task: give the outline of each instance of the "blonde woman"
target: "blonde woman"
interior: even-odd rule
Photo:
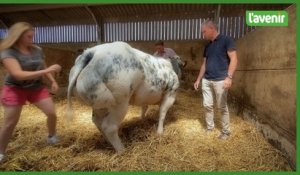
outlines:
[[[4,160],[4,154],[15,127],[18,122],[22,108],[26,101],[32,103],[45,113],[47,117],[47,125],[49,134],[47,138],[48,143],[53,144],[57,142],[56,131],[56,122],[57,118],[53,102],[46,87],[42,84],[42,76],[46,76],[52,83],[51,90],[55,94],[59,87],[52,74],[61,70],[61,66],[56,64],[47,68],[45,64],[42,49],[33,44],[34,29],[29,23],[23,22],[19,22],[10,27],[7,37],[0,43],[0,59],[7,72],[4,81],[1,94],[1,100],[4,110],[4,121],[3,125],[0,129],[0,162]]]

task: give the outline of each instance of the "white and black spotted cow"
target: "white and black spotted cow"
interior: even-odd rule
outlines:
[[[103,133],[106,138],[118,152],[125,150],[118,134],[119,126],[127,112],[128,104],[142,106],[142,117],[144,116],[148,105],[160,104],[159,121],[157,132],[160,135],[163,131],[163,123],[168,109],[173,105],[179,85],[178,77],[173,70],[170,62],[165,59],[155,57],[133,48],[129,45],[123,42],[113,42],[115,43],[102,44],[86,50],[76,59],[75,64],[70,71],[68,91],[69,114],[72,113],[70,98],[73,87],[80,98],[93,108],[93,121],[98,128]]]

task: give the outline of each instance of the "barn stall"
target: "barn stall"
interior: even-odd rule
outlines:
[[[35,41],[45,52],[47,64],[59,63],[64,69],[56,77],[61,87],[60,92],[53,96],[58,116],[57,130],[61,141],[53,146],[47,145],[45,139],[47,134],[45,116],[35,107],[29,104],[24,106],[21,117],[7,151],[8,160],[0,164],[0,171],[295,171],[296,158],[296,7],[292,4],[143,4],[111,5],[107,4],[79,5],[8,5],[0,4],[0,38],[4,38],[8,27],[18,21],[27,21],[34,25],[36,32]],[[139,118],[139,108],[131,106],[119,131],[120,136],[126,147],[126,151],[117,155],[112,147],[97,130],[91,119],[91,109],[73,97],[75,115],[73,123],[67,123],[64,119],[66,108],[66,87],[68,83],[68,75],[76,57],[86,48],[98,44],[124,40],[132,46],[150,54],[154,53],[154,43],[158,40],[164,40],[166,47],[172,48],[188,63],[184,70],[184,76],[175,104],[167,113],[164,135],[158,136],[155,132],[158,121],[158,106],[152,106],[144,118]],[[203,48],[206,43],[199,30],[203,21],[208,18],[218,20],[220,33],[228,35],[235,39],[238,53],[239,65],[234,77],[233,86],[229,93],[232,136],[226,141],[217,139],[221,123],[216,122],[218,129],[209,135],[205,134],[205,123],[201,91],[193,91],[193,83],[197,76],[202,59]],[[289,27],[250,27],[245,25],[245,10],[286,10],[289,15]],[[3,110],[1,107],[0,127],[3,122]],[[6,72],[1,66],[1,79]]]

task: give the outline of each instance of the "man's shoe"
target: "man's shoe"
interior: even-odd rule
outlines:
[[[52,136],[48,136],[47,141],[48,144],[55,144],[59,141],[56,135]]]
[[[218,137],[219,139],[223,140],[227,140],[230,136],[230,134],[221,133]]]
[[[1,154],[0,152],[0,162],[3,162],[5,158],[4,154]]]
[[[213,129],[206,129],[205,131],[205,135],[206,133],[207,135],[212,133],[213,131]]]

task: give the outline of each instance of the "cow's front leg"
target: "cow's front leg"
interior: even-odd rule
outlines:
[[[169,109],[173,104],[175,100],[176,96],[176,93],[174,91],[170,91],[172,92],[169,92],[165,94],[162,102],[160,107],[159,116],[159,121],[157,131],[158,134],[162,134],[163,132],[163,126],[166,114]]]
[[[103,119],[101,125],[101,129],[107,140],[111,143],[114,148],[118,153],[122,152],[125,148],[120,139],[118,133],[120,124],[123,120],[127,112],[128,106],[128,102],[120,104],[119,104],[110,108],[108,111],[109,111],[109,114],[105,117]]]

